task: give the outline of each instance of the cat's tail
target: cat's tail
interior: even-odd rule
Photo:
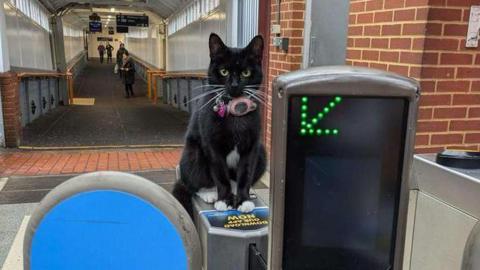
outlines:
[[[191,193],[185,184],[181,181],[177,181],[174,186],[172,193],[175,198],[179,201],[188,213],[193,220],[193,212],[192,195]]]

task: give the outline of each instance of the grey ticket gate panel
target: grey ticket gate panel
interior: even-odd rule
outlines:
[[[31,122],[40,116],[41,112],[41,93],[39,87],[39,80],[35,79],[27,79],[28,106],[29,118],[29,122]]]
[[[271,174],[271,218],[269,250],[269,270],[307,269],[324,270],[346,269],[365,270],[402,269],[408,194],[408,182],[413,153],[419,86],[415,81],[389,73],[361,68],[339,66],[335,67],[314,68],[278,76],[273,85],[273,92]]]
[[[45,78],[45,79],[40,80],[41,101],[41,108],[42,114],[43,114],[47,113],[50,109],[50,104],[49,100],[50,92],[48,83],[48,79]]]
[[[415,199],[411,201],[407,233],[407,246],[411,247],[410,253],[406,252],[404,270],[473,270],[480,269],[480,169],[462,169],[444,166],[437,163],[434,154],[416,155],[414,159],[412,177],[410,185],[412,196],[416,195]]]
[[[49,98],[49,102],[52,109],[56,108],[58,103],[59,103],[59,96],[57,82],[58,79],[54,78],[50,78],[52,79],[49,79],[49,90],[50,94]]]
[[[188,79],[179,79],[178,88],[178,94],[179,98],[178,103],[178,108],[186,112],[190,111],[189,110],[189,102],[188,104],[189,98],[189,85],[190,83]]]
[[[248,270],[267,269],[261,265],[265,265],[266,257],[268,253],[268,223],[269,211],[268,207],[263,204],[260,199],[252,199],[257,207],[250,213],[241,213],[235,210],[225,211],[216,211],[211,204],[205,203],[196,196],[193,201],[194,209],[194,221],[201,240],[203,261],[203,270]]]

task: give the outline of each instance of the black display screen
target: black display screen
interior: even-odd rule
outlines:
[[[384,270],[393,268],[395,236],[401,181],[404,145],[408,108],[408,100],[401,98],[387,98],[327,96],[295,96],[290,98],[288,124],[285,205],[283,269],[328,270]]]

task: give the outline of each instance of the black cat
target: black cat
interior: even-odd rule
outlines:
[[[204,94],[204,99],[200,108],[192,115],[187,132],[185,145],[180,162],[180,179],[174,186],[173,194],[192,215],[191,196],[196,194],[209,203],[214,203],[216,210],[226,210],[235,208],[242,212],[251,212],[255,206],[249,196],[250,188],[259,180],[266,168],[266,154],[260,138],[261,132],[261,114],[257,103],[264,103],[263,94],[259,90],[263,77],[261,64],[264,42],[261,36],[254,37],[246,48],[230,48],[226,46],[218,35],[211,33],[209,40],[210,56],[211,60],[208,71],[208,81],[210,86]]]

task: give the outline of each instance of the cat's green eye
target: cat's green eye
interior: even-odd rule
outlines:
[[[223,68],[221,69],[220,70],[220,74],[225,77],[229,75],[229,71]]]
[[[241,76],[247,78],[245,77],[250,77],[251,75],[251,71],[247,69],[247,70],[242,71]]]

